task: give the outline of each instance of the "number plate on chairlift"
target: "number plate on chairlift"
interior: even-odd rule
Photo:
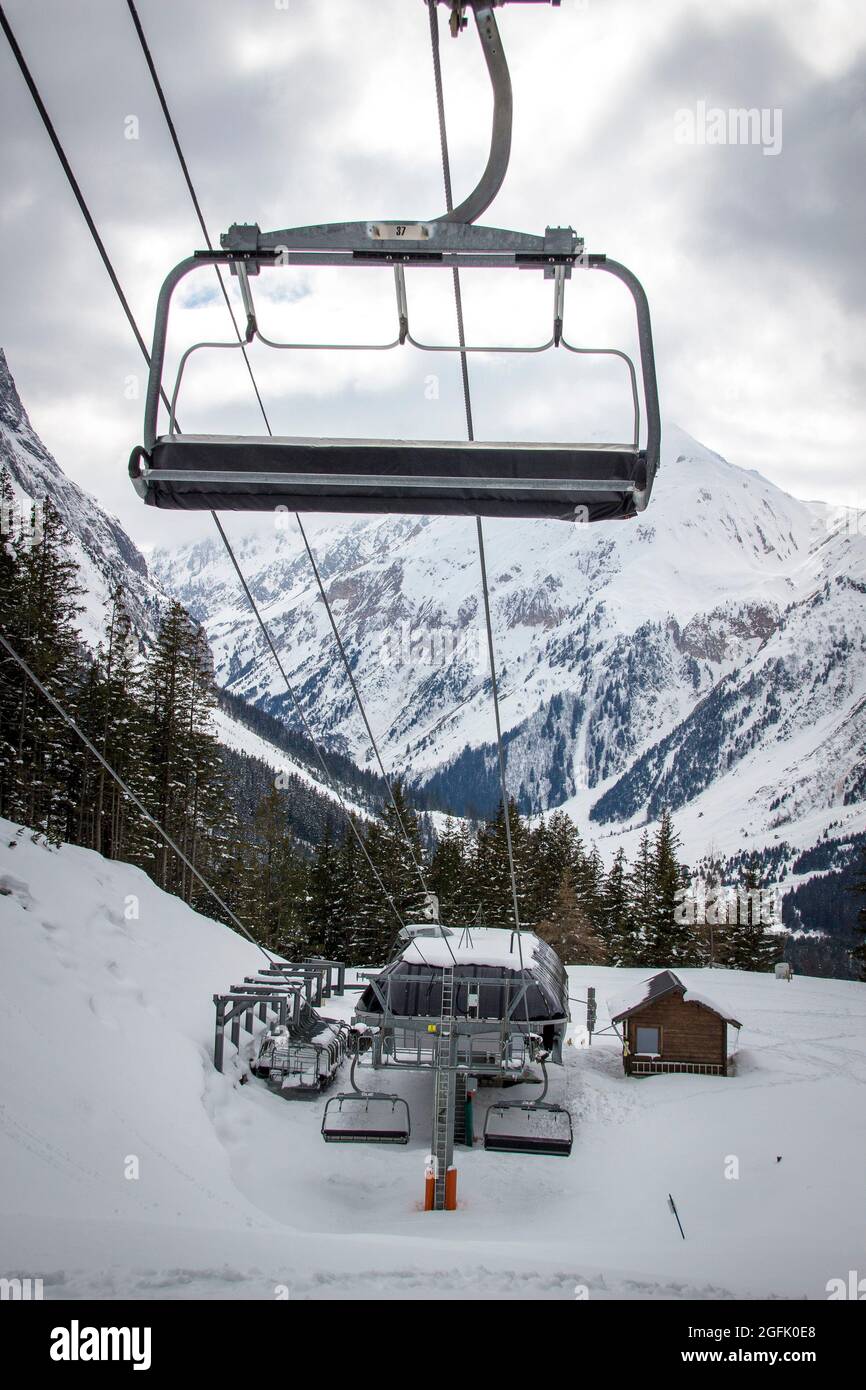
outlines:
[[[373,223],[368,225],[368,232],[372,239],[377,239],[417,241],[429,239],[430,234],[429,228],[422,224],[384,223]]]

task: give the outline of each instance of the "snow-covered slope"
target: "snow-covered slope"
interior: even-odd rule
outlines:
[[[792,844],[806,846],[828,826],[861,828],[866,798],[866,535],[839,512],[794,499],[756,473],[732,465],[672,426],[665,432],[665,457],[651,507],[637,522],[568,527],[558,523],[485,522],[510,787],[533,810],[564,803],[601,838],[655,818],[665,801],[683,818],[689,856],[766,844],[781,825]],[[315,537],[320,566],[387,761],[438,791],[443,801],[464,810],[496,796],[489,687],[473,522],[456,519],[387,518],[341,523]],[[358,757],[366,756],[366,744],[296,532],[269,527],[248,533],[243,548],[246,568],[315,728]],[[214,545],[201,544],[155,555],[155,574],[205,622],[223,679],[253,702],[278,710],[285,701],[269,661],[238,603],[224,559]]]
[[[288,1103],[255,1081],[243,1086],[233,1058],[222,1076],[211,1069],[212,995],[258,967],[261,958],[253,945],[160,892],[142,872],[74,847],[51,849],[0,821],[0,1239],[4,1274],[43,1278],[46,1298],[273,1298],[279,1285],[293,1298],[574,1299],[579,1288],[598,1298],[826,1297],[826,1283],[862,1266],[863,1167],[866,1150],[866,986],[845,982],[706,971],[681,971],[689,988],[724,1000],[743,1023],[736,1077],[667,1076],[638,1082],[623,1077],[617,1039],[574,1031],[565,1076],[556,1068],[552,1088],[574,1115],[575,1145],[571,1159],[541,1159],[457,1149],[460,1209],[454,1214],[419,1211],[432,1098],[431,1077],[400,1079],[412,1107],[413,1137],[406,1149],[323,1145],[319,1132],[324,1099]],[[604,999],[624,993],[645,973],[585,967],[570,970],[573,996],[598,988],[600,1029],[608,1023]],[[683,1241],[666,1204],[674,1196],[688,1239]],[[328,1008],[348,1014],[349,996]]]

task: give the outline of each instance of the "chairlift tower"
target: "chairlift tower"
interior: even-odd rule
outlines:
[[[443,970],[441,1016],[437,1042],[433,1113],[433,1143],[432,1150],[434,1163],[433,1210],[446,1210],[456,1199],[456,1172],[452,1179],[455,1118],[456,1114],[457,1042],[458,1035],[454,1023],[454,973],[453,966]]]

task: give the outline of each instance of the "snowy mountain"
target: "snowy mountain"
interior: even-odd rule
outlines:
[[[79,567],[83,610],[77,621],[83,641],[92,648],[102,639],[110,595],[118,586],[122,589],[142,646],[150,645],[169,599],[163,587],[152,576],[146,560],[117,520],[105,513],[94,499],[67,476],[36,435],[21,401],[4,353],[0,348],[0,468],[6,468],[16,496],[16,516],[3,519],[2,530],[27,524],[31,501],[51,500],[71,535],[71,553]],[[304,825],[322,822],[332,812],[336,796],[323,776],[311,744],[300,736],[291,751],[251,728],[241,708],[230,712],[220,707],[215,713],[215,733],[228,751],[254,760],[292,780],[293,802]],[[375,785],[359,786],[352,766],[338,765],[331,771],[348,807],[364,817],[370,800],[380,800],[383,789]],[[362,780],[369,785],[376,780],[368,776]]]
[[[755,472],[734,466],[675,428],[667,428],[664,463],[649,510],[635,522],[576,526],[539,522],[485,522],[510,788],[532,812],[562,804],[605,846],[632,842],[667,802],[676,812],[687,854],[695,861],[712,849],[728,855],[783,839],[796,849],[863,829],[866,800],[866,536],[854,517],[793,498]],[[498,794],[474,522],[453,519],[375,518],[336,524],[313,538],[323,577],[388,765],[422,784],[444,804],[465,812],[490,810]],[[325,739],[362,760],[370,753],[305,555],[292,524],[248,531],[242,560],[312,724]],[[211,542],[156,553],[153,573],[207,625],[222,680],[253,703],[288,714],[285,696],[257,634],[237,601],[228,564]]]
[[[50,499],[73,536],[73,554],[80,567],[81,581],[87,591],[82,601],[86,606],[79,620],[83,638],[92,646],[101,638],[110,594],[120,585],[125,593],[136,629],[145,641],[154,636],[161,608],[167,604],[165,596],[151,579],[146,560],[117,521],[102,510],[94,498],[69,479],[35,433],[18,394],[4,352],[0,348],[0,466],[7,469],[17,498],[25,508],[33,500]]]
[[[621,843],[631,856],[641,828],[671,804],[691,863],[712,852],[730,860],[752,847],[774,856],[774,868],[784,879],[800,852],[863,832],[866,803],[866,536],[861,517],[794,499],[754,472],[735,467],[671,426],[651,509],[636,521],[580,527],[556,523],[488,521],[485,525],[510,789],[530,811],[563,805],[608,855]],[[320,568],[388,767],[413,779],[438,805],[464,813],[488,812],[499,797],[473,521],[392,517],[334,521],[312,532]],[[67,477],[34,433],[0,352],[0,455],[20,496],[51,497],[70,530],[87,591],[84,639],[97,641],[110,588],[122,584],[145,642],[151,638],[165,594],[177,596],[208,629],[220,683],[247,702],[291,722],[290,703],[221,546],[215,540],[155,553],[149,566],[119,524]],[[370,751],[294,521],[283,517],[248,528],[236,549],[308,719],[327,745],[371,770]],[[329,795],[311,751],[294,757],[223,710],[219,734],[226,744]],[[348,800],[358,803],[358,788],[349,777]]]
[[[433,1096],[431,1075],[402,1075],[397,1086],[412,1108],[412,1139],[407,1146],[323,1144],[319,1131],[326,1097],[288,1102],[258,1081],[240,1084],[250,1045],[241,1058],[227,1044],[225,1073],[212,1070],[213,995],[262,965],[253,945],[160,891],[143,872],[79,848],[46,846],[4,820],[0,824],[0,970],[7,1006],[0,1010],[0,1048],[10,1063],[0,1071],[0,1232],[4,1276],[42,1277],[45,1299],[358,1299],[504,1299],[826,1299],[828,1282],[862,1266],[862,1158],[866,1135],[866,986],[849,982],[714,971],[681,971],[688,988],[725,1002],[743,1024],[734,1077],[669,1075],[638,1082],[623,1075],[619,1039],[600,1031],[589,1048],[577,1011],[565,1068],[552,1068],[551,1093],[572,1112],[576,1144],[568,1160],[457,1148],[459,1211],[438,1216],[420,1211]],[[598,989],[598,1030],[608,1026],[607,999],[627,991],[648,972],[574,966],[569,972],[574,997]],[[347,1017],[356,995],[328,1001],[327,1013]],[[681,1240],[666,1194],[674,1193],[687,1238]],[[502,1092],[483,1089],[478,1096],[479,1129],[485,1107]],[[725,1181],[731,1154],[737,1157],[739,1181]]]

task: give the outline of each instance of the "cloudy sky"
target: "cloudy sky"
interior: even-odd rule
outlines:
[[[866,506],[866,276],[863,271],[866,129],[866,6],[838,0],[564,0],[560,8],[513,4],[498,14],[516,94],[512,162],[506,185],[483,221],[534,233],[564,223],[639,273],[652,305],[664,416],[743,467],[754,467],[796,495]],[[433,218],[444,210],[426,12],[418,0],[137,0],[213,239],[233,221],[256,221],[267,230],[333,220]],[[159,514],[140,505],[125,476],[125,460],[141,433],[142,361],[5,41],[0,38],[0,339],[34,425],[61,464],[145,545],[206,533],[207,518]],[[123,0],[4,0],[4,9],[35,76],[146,338],[164,273],[203,242]],[[440,354],[270,353],[257,346],[253,361],[277,433],[461,437],[458,363]],[[477,437],[575,438],[628,433],[625,382],[563,353],[525,361],[499,358],[473,362]],[[260,276],[261,321],[272,338],[385,342],[395,333],[390,271],[304,273],[285,269]],[[490,91],[474,32],[450,40],[442,11],[443,55],[456,198],[465,196],[485,164]],[[464,284],[470,342],[538,342],[549,332],[550,286],[537,276],[480,272]],[[193,359],[178,415],[187,430],[255,432],[260,428],[240,354],[216,352]],[[630,346],[631,330],[621,289],[604,277],[578,276],[569,288],[566,328],[572,342]],[[212,270],[184,283],[171,343],[228,336],[226,310],[215,293]],[[434,271],[408,276],[413,330],[436,342],[454,341],[449,283]],[[753,143],[718,143],[728,113],[741,107],[764,112],[764,129]]]

